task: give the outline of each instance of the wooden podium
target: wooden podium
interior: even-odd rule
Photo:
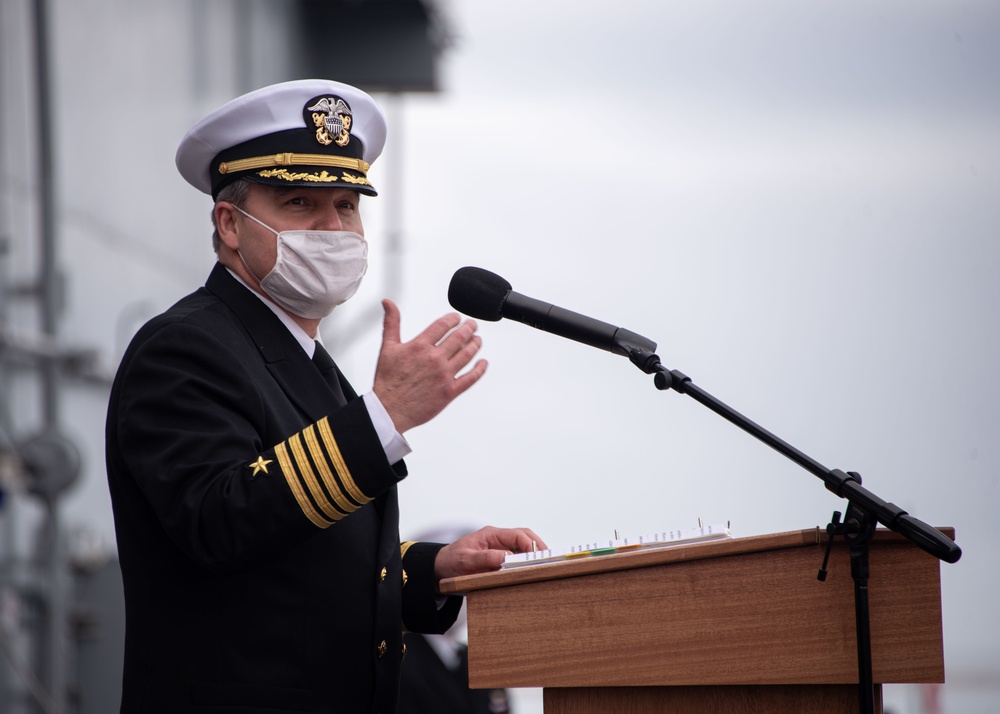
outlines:
[[[827,536],[825,531],[816,529],[628,552],[523,567],[441,581],[444,593],[466,593],[469,629],[469,677],[472,688],[543,687],[545,714],[707,714],[760,713],[856,714],[860,709],[853,586],[848,549],[842,539],[835,539],[826,582],[817,581]],[[944,682],[939,561],[891,531],[878,530],[870,545],[869,599],[876,711],[881,712],[881,684]],[[952,538],[954,529],[940,529]]]

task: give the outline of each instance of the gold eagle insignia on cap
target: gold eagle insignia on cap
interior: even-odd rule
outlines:
[[[317,140],[320,144],[327,145],[334,143],[342,147],[349,143],[352,120],[352,111],[344,100],[335,96],[321,98],[314,104],[305,109],[312,113],[312,119],[317,129],[315,135]]]

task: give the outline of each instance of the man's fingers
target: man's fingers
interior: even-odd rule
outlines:
[[[392,300],[384,299],[382,303],[384,311],[383,330],[383,344],[395,343],[397,344],[401,341],[400,332],[400,325],[401,321],[399,309]]]
[[[547,545],[533,530],[526,528],[519,529],[521,533],[519,541],[519,545],[525,553],[534,548],[541,550],[548,549]],[[527,541],[523,540],[525,537]]]
[[[497,543],[499,547],[506,548],[513,552],[529,552],[535,548],[542,550],[547,548],[546,543],[532,530],[528,528],[512,528],[508,529],[498,529],[494,531],[493,538],[493,542]]]
[[[449,364],[449,368],[453,373],[457,373],[470,364],[481,348],[482,344],[482,340],[478,335],[474,335],[466,341],[461,343],[458,341],[452,344],[444,344],[440,347],[444,352]]]
[[[482,345],[482,338],[476,334],[477,324],[472,319],[461,322],[458,315],[453,314],[442,317],[429,327],[414,341],[423,340],[433,346],[444,358],[448,364],[448,369],[455,375],[468,365],[479,351]]]
[[[493,549],[466,551],[460,561],[453,564],[453,569],[442,576],[458,576],[495,571],[501,568],[507,554],[506,550]]]
[[[506,556],[506,551],[496,550],[490,550],[481,552],[481,558],[477,568],[480,572],[490,572],[498,570],[502,567]]]
[[[440,342],[454,329],[460,324],[461,319],[457,313],[451,313],[440,318],[427,327],[414,341],[422,341],[432,345],[436,345]]]
[[[455,379],[455,397],[459,396],[473,386],[484,375],[489,363],[485,360],[481,360],[476,363],[472,369],[465,373],[457,376]]]

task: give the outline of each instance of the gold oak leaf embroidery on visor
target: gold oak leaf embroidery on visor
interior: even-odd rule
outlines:
[[[342,173],[341,178],[344,181],[348,183],[360,185],[366,185],[371,186],[370,182],[366,178],[353,176],[346,173]]]
[[[332,176],[325,170],[318,173],[290,172],[286,169],[278,169],[274,170],[261,170],[257,174],[263,178],[278,178],[289,181],[303,181],[323,183],[335,182],[339,180],[337,176]]]
[[[324,416],[316,425],[312,425],[275,447],[275,452],[278,462],[295,499],[305,515],[317,527],[326,528],[371,500],[360,490],[352,477],[327,420]]]

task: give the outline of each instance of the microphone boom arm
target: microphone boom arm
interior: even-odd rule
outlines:
[[[669,370],[660,363],[655,354],[647,358],[656,362],[654,384],[660,390],[673,390],[687,395],[766,444],[822,480],[831,492],[854,503],[874,516],[879,523],[899,533],[930,554],[948,563],[955,563],[961,558],[961,549],[956,543],[936,529],[912,516],[894,504],[882,500],[861,486],[861,476],[856,473],[827,468],[695,385],[688,376],[676,370]]]

